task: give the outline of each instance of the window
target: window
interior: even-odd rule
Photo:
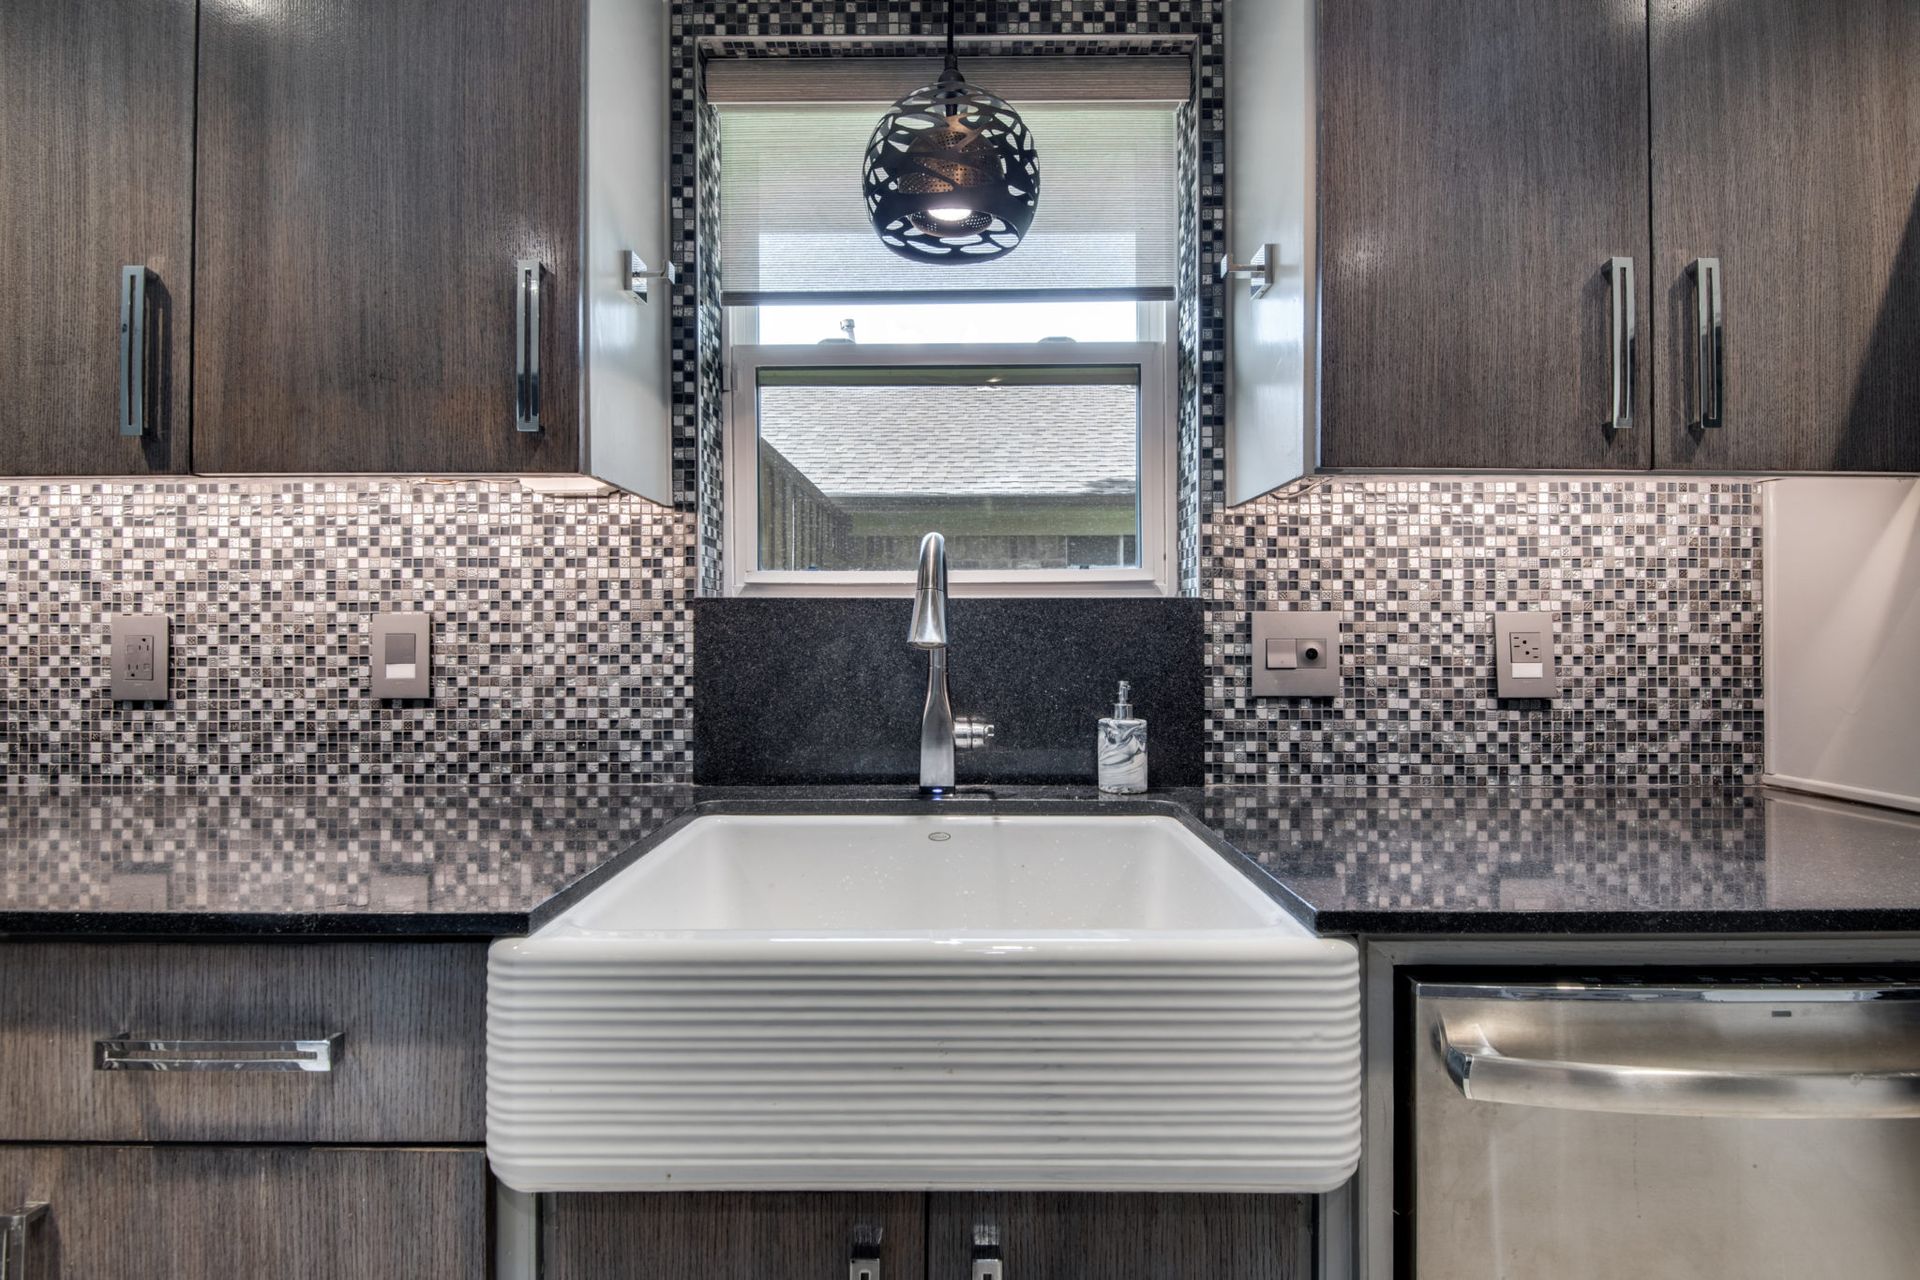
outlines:
[[[1188,94],[1185,59],[1114,59],[963,59],[963,72],[1016,103],[1034,133],[1043,166],[1040,211],[1018,253],[958,268],[905,261],[886,250],[868,226],[857,175],[869,133],[891,98],[938,75],[938,62],[906,67],[900,59],[714,61],[707,88],[720,122],[720,258],[729,350],[725,556],[731,593],[851,594],[910,582],[920,536],[936,528],[946,536],[954,590],[988,593],[1170,593],[1174,506],[1172,304],[1176,247],[1175,108]]]

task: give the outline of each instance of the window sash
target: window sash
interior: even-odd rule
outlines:
[[[1000,345],[944,344],[910,345],[870,344],[733,347],[726,401],[724,548],[728,595],[843,596],[898,595],[911,590],[913,571],[788,571],[759,569],[759,464],[758,393],[761,369],[963,366],[1129,366],[1139,370],[1139,566],[1134,568],[1035,570],[953,570],[949,577],[954,594],[991,596],[1162,595],[1173,594],[1175,431],[1171,343],[1161,342]]]

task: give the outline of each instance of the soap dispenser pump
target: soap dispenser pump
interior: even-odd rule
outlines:
[[[1113,716],[1099,719],[1097,740],[1098,786],[1101,792],[1113,794],[1138,794],[1147,791],[1148,766],[1146,721],[1133,715],[1129,682],[1120,681]]]

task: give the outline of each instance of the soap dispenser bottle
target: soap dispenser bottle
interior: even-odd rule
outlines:
[[[1134,717],[1129,699],[1130,684],[1123,680],[1118,687],[1118,697],[1111,717],[1101,718],[1098,724],[1097,751],[1098,788],[1101,792],[1115,794],[1138,794],[1147,791],[1148,765],[1146,720]]]

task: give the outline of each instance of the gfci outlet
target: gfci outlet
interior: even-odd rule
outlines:
[[[1340,655],[1346,618],[1342,613],[1325,610],[1270,610],[1253,613],[1251,692],[1254,697],[1337,697],[1341,691]]]
[[[1495,645],[1496,693],[1499,698],[1551,698],[1558,692],[1553,642],[1554,614],[1546,611],[1502,611],[1495,614]]]
[[[168,699],[169,645],[169,618],[162,614],[149,615],[114,615],[110,623],[111,697],[117,701],[163,701]]]

